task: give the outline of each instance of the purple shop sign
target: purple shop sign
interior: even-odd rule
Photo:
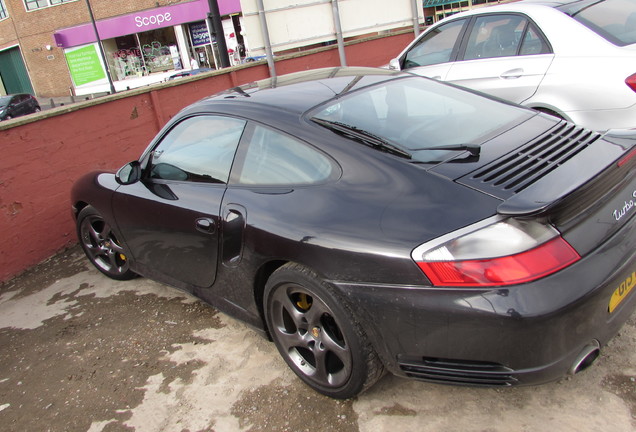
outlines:
[[[134,13],[98,21],[96,23],[101,40],[110,39],[121,36],[198,21],[204,20],[209,12],[209,5],[208,0],[195,0],[193,1]],[[56,46],[66,48],[95,42],[96,38],[92,24],[88,23],[78,26],[56,31],[54,35]],[[240,0],[218,0],[220,16],[241,12]]]

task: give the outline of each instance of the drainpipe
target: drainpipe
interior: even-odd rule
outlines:
[[[420,32],[419,19],[419,13],[418,6],[419,0],[412,0],[412,4],[413,20],[415,39],[419,36]]]
[[[262,36],[263,38],[265,49],[267,61],[269,69],[270,77],[274,79],[277,77],[272,51],[271,44],[267,22],[264,9],[263,0],[257,0],[257,4]]]
[[[335,28],[339,54],[340,59],[340,63],[343,68],[347,66],[344,46],[344,42],[343,37],[339,11],[338,0],[332,0],[333,19]]]

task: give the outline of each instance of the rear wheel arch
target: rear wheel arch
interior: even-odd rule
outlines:
[[[276,261],[270,261],[261,266],[257,272],[255,277],[253,290],[254,300],[259,312],[263,327],[269,339],[271,340],[271,336],[266,322],[263,304],[265,287],[272,274],[281,267],[289,262],[281,259]]]

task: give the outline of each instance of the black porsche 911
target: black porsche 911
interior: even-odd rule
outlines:
[[[178,113],[162,130],[139,158],[116,173],[92,172],[76,182],[71,195],[80,243],[91,262],[105,275],[122,280],[141,275],[184,289],[269,335],[291,369],[308,385],[327,396],[349,398],[368,388],[387,371],[400,376],[441,383],[500,386],[544,383],[585,369],[630,316],[636,300],[636,206],[636,130],[598,134],[555,118],[430,79],[380,69],[332,68],[293,74],[238,87],[194,104]]]

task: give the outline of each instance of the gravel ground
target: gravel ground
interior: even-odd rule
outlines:
[[[110,281],[92,268],[77,247],[61,254],[0,287],[0,429],[4,431],[190,431],[419,431],[478,431],[482,432],[535,431],[592,431],[633,432],[636,428],[636,313],[591,368],[571,378],[542,386],[506,389],[488,389],[442,386],[387,376],[366,393],[352,400],[338,401],[321,396],[303,385],[280,359],[274,346],[247,326],[177,290],[142,278],[127,282]]]

